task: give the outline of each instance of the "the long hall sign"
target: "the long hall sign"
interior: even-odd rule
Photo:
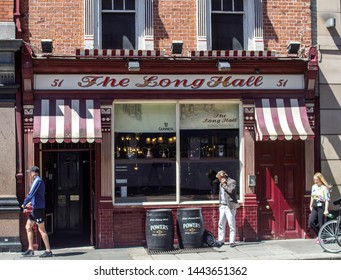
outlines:
[[[213,75],[150,75],[146,74],[142,75],[107,75],[91,74],[81,75],[77,74],[63,75],[44,75],[34,75],[34,88],[37,90],[225,90],[244,90],[248,89],[257,90],[299,90],[304,89],[304,75],[221,75],[217,74]]]

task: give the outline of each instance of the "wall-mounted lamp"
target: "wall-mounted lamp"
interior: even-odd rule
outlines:
[[[334,18],[331,18],[327,19],[325,23],[327,28],[335,28],[336,24],[336,19]]]
[[[140,69],[140,65],[139,61],[128,61],[128,70],[131,71],[139,71]]]
[[[295,42],[291,41],[291,43],[290,41],[287,47],[288,54],[298,54],[298,52],[300,48],[300,42],[296,42],[295,40]]]
[[[41,48],[43,53],[52,53],[53,49],[53,47],[52,40],[50,39],[42,39],[41,42]]]
[[[172,54],[182,54],[183,44],[183,42],[181,41],[172,41],[172,45],[171,48]]]
[[[219,71],[229,71],[231,70],[231,66],[229,62],[227,61],[218,61],[217,66]]]

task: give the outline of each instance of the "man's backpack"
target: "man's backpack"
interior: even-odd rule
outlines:
[[[216,239],[213,233],[205,229],[203,236],[203,245],[206,247],[214,247],[218,244],[217,243]]]

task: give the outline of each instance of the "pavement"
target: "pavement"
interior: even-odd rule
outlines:
[[[291,240],[274,240],[254,242],[239,242],[235,247],[231,248],[227,243],[219,248],[176,249],[168,252],[157,252],[159,251],[150,252],[144,247],[133,247],[105,249],[96,249],[93,247],[84,247],[62,248],[53,250],[54,257],[44,259],[47,260],[324,260],[341,260],[341,253],[330,253],[324,252],[320,245],[314,243],[314,239],[295,239]],[[17,252],[4,252],[0,253],[0,260],[43,260],[39,257],[44,251],[36,251],[34,257],[25,257]]]

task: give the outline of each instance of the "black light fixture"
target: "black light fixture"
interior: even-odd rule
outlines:
[[[131,71],[139,71],[140,69],[140,65],[139,61],[135,60],[131,60],[129,61],[128,62],[128,70]]]
[[[219,71],[229,71],[231,70],[231,66],[229,62],[227,61],[218,61],[217,63],[217,67]]]
[[[50,39],[42,39],[41,42],[41,48],[43,53],[52,53],[53,51],[53,47],[52,40]]]
[[[300,42],[295,41],[291,41],[290,43],[289,41],[287,48],[288,54],[298,54],[300,47]]]
[[[181,41],[172,41],[172,47],[171,45],[172,54],[182,54],[183,44],[183,42]]]

